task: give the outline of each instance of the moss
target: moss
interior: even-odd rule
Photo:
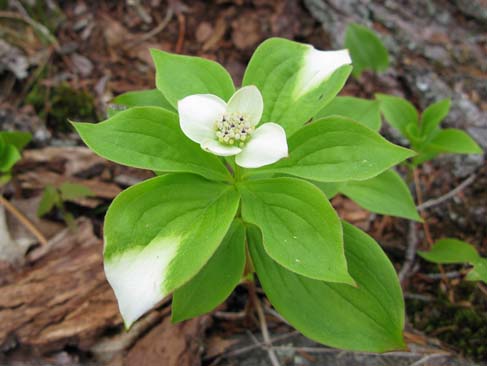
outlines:
[[[67,121],[69,119],[84,121],[93,121],[97,119],[96,115],[95,102],[93,96],[86,92],[71,88],[67,83],[63,83],[48,90],[42,83],[37,83],[26,97],[25,102],[34,106],[34,107],[41,118],[45,119],[50,127],[57,131],[64,132],[71,130],[71,128]]]
[[[457,298],[466,298],[472,305],[468,307],[453,304],[446,298],[444,293],[439,291],[433,302],[427,302],[415,300],[406,300],[407,312],[414,326],[415,327],[455,348],[465,356],[479,361],[487,359],[487,345],[485,341],[487,338],[487,315],[485,312],[486,305],[486,300],[475,286],[475,283],[463,282],[455,290]]]

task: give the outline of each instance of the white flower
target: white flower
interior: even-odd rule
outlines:
[[[240,166],[246,168],[256,168],[274,163],[283,158],[288,156],[288,149],[285,131],[280,125],[272,122],[265,123],[257,127],[263,112],[263,100],[260,91],[254,86],[247,86],[236,91],[227,104],[219,97],[209,94],[197,94],[186,97],[178,102],[178,109],[181,129],[187,137],[199,144],[205,150],[220,156],[229,156],[236,155],[235,161]]]

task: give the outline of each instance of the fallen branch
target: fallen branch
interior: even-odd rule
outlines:
[[[472,174],[460,184],[455,188],[447,193],[437,198],[428,200],[421,204],[417,206],[417,210],[422,210],[433,207],[442,203],[452,198],[468,186],[473,183],[476,177],[476,174]]]
[[[48,241],[45,237],[35,226],[28,218],[13,205],[6,199],[0,194],[0,204],[4,206],[8,212],[9,212],[28,230],[34,235],[41,245],[46,245]]]

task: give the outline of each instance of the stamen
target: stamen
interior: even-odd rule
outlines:
[[[221,116],[222,117],[215,122],[215,134],[219,142],[227,145],[234,146],[243,147],[249,140],[254,128],[247,120],[247,115],[240,113],[229,113]]]

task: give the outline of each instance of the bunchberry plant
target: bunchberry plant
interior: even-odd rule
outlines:
[[[337,108],[351,111],[358,105],[367,110],[370,104],[352,99],[335,99],[352,71],[351,60],[347,51],[319,51],[310,46],[274,37],[262,43],[254,53],[245,72],[241,88],[236,90],[230,76],[222,66],[209,60],[152,50],[156,73],[156,90],[133,92],[116,98],[117,108],[112,109],[107,120],[97,124],[73,123],[83,141],[96,153],[115,162],[156,172],[157,176],[128,188],[115,199],[107,212],[104,228],[104,256],[106,276],[115,292],[127,328],[166,296],[173,294],[172,315],[174,321],[181,321],[211,311],[225,300],[244,277],[248,279],[255,273],[271,303],[290,323],[307,336],[321,343],[340,348],[380,352],[403,348],[404,303],[400,286],[394,268],[378,244],[365,233],[339,218],[324,192],[335,184],[351,195],[376,184],[396,183],[404,217],[417,218],[409,193],[397,180],[397,174],[389,169],[416,154],[412,151],[390,143],[377,133],[377,103],[370,103],[371,115],[358,121],[336,114]]]
[[[410,176],[416,176],[415,172],[418,166],[437,157],[442,154],[479,154],[483,152],[479,145],[464,131],[453,128],[441,128],[440,125],[449,113],[451,103],[449,99],[443,99],[428,106],[420,115],[414,106],[405,99],[391,95],[377,94],[376,98],[380,101],[380,108],[386,120],[391,126],[399,131],[401,135],[407,139],[411,147],[417,154],[411,161],[406,164],[410,171]],[[438,264],[467,263],[474,266],[465,278],[469,280],[482,280],[487,283],[487,259],[481,257],[472,245],[453,238],[445,238],[438,240],[434,245],[429,237],[431,251],[418,253],[425,259]],[[416,191],[420,190],[419,181],[414,181]]]

